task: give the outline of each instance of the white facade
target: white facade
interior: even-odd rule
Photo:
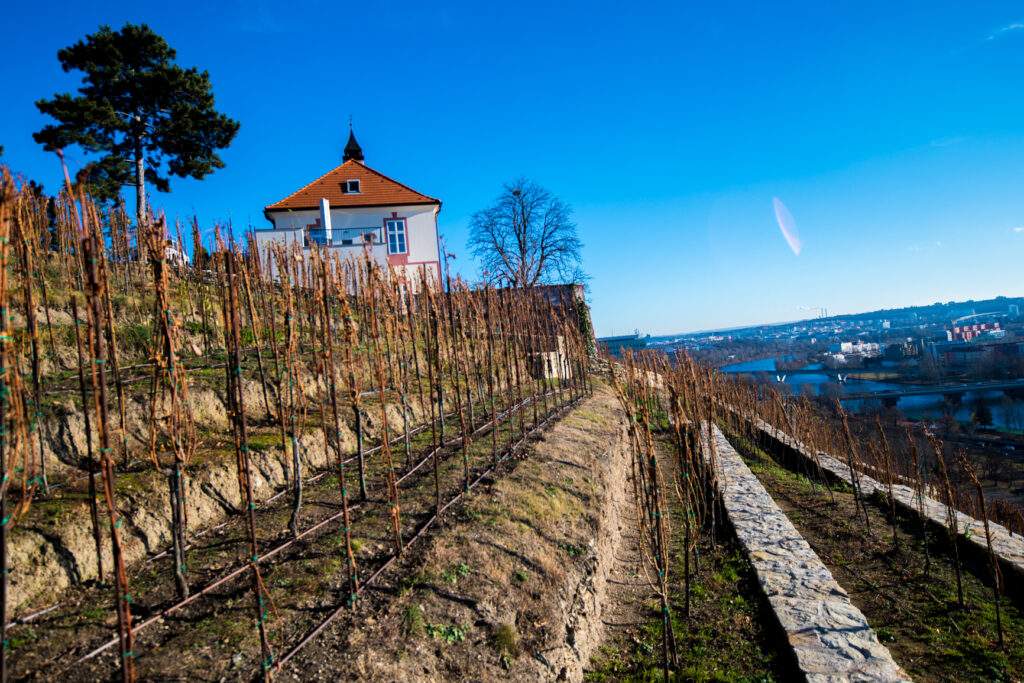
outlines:
[[[384,268],[390,266],[398,273],[404,273],[409,281],[419,280],[421,271],[425,269],[429,278],[440,279],[440,262],[437,235],[437,217],[440,207],[436,205],[412,205],[405,206],[330,208],[330,240],[328,241],[320,210],[267,211],[267,216],[274,224],[273,228],[258,229],[253,232],[265,262],[268,244],[276,243],[290,244],[299,243],[307,254],[313,241],[334,252],[342,259],[350,257],[361,259],[367,246],[374,260]],[[395,248],[389,253],[387,227],[388,221],[404,221],[405,233],[405,253]]]
[[[273,227],[255,230],[254,236],[261,253],[269,252],[271,244],[299,245],[305,254],[316,248],[325,249],[342,260],[362,260],[367,254],[385,270],[393,272],[412,283],[418,283],[424,275],[435,282],[440,282],[440,258],[438,242],[437,218],[441,205],[440,200],[421,193],[367,166],[362,151],[351,129],[341,164],[279,201],[265,207],[264,214]]]

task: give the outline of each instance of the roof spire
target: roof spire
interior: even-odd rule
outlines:
[[[362,149],[356,139],[352,127],[352,118],[350,114],[349,121],[349,135],[347,143],[344,149],[343,162],[351,160],[355,160],[360,162],[364,161],[364,155]]]

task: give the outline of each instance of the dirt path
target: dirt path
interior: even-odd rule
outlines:
[[[669,495],[671,554],[675,558],[670,575],[672,624],[678,646],[680,680],[791,681],[793,674],[786,644],[774,632],[769,607],[760,592],[754,571],[727,528],[720,528],[716,537],[706,528],[698,543],[696,566],[692,569],[689,619],[685,614],[683,547],[683,511],[677,496]],[[623,547],[616,556],[605,613],[606,640],[589,663],[585,678],[589,681],[660,680],[662,630],[659,603],[644,568],[633,495],[633,486],[630,478],[623,517]],[[662,438],[655,440],[666,477],[674,475],[671,446]]]
[[[974,573],[965,569],[963,576],[967,609],[957,608],[955,570],[948,546],[933,537],[930,546],[931,564],[928,578],[923,577],[925,559],[919,523],[902,519],[897,528],[898,547],[893,547],[890,520],[877,504],[868,502],[870,533],[865,530],[864,519],[849,488],[836,488],[833,498],[823,486],[784,468],[743,438],[730,434],[728,438],[788,517],[850,595],[851,601],[863,612],[898,664],[918,681],[975,680],[1021,680],[1024,675],[1024,615],[1004,600],[1003,622],[1006,629],[1007,651],[997,649],[992,590]]]
[[[647,614],[650,602],[656,597],[654,592],[641,574],[641,566],[640,531],[635,507],[629,498],[633,492],[632,476],[627,481],[623,503],[619,514],[620,524],[621,544],[614,557],[614,563],[608,579],[609,586],[602,612],[602,620],[605,630],[605,644],[620,645],[638,641],[647,625]]]

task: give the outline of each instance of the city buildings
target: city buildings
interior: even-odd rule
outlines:
[[[997,338],[1002,336],[1006,333],[1000,328],[1000,323],[997,321],[989,323],[978,323],[971,325],[955,325],[946,330],[947,341],[970,341],[984,334]]]
[[[865,357],[872,357],[877,356],[881,353],[880,344],[876,342],[866,342],[859,340],[849,342],[841,342],[830,344],[829,351],[834,354],[851,355],[857,355]]]

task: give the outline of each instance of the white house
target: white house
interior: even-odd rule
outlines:
[[[361,258],[366,249],[381,266],[390,266],[397,272],[404,272],[411,281],[418,281],[421,271],[440,282],[440,268],[437,223],[441,202],[388,177],[365,165],[363,152],[350,128],[348,141],[344,149],[343,163],[284,198],[265,207],[264,214],[274,227],[254,230],[256,241],[263,253],[271,243],[299,243],[307,253],[313,244],[337,252],[341,258]]]

